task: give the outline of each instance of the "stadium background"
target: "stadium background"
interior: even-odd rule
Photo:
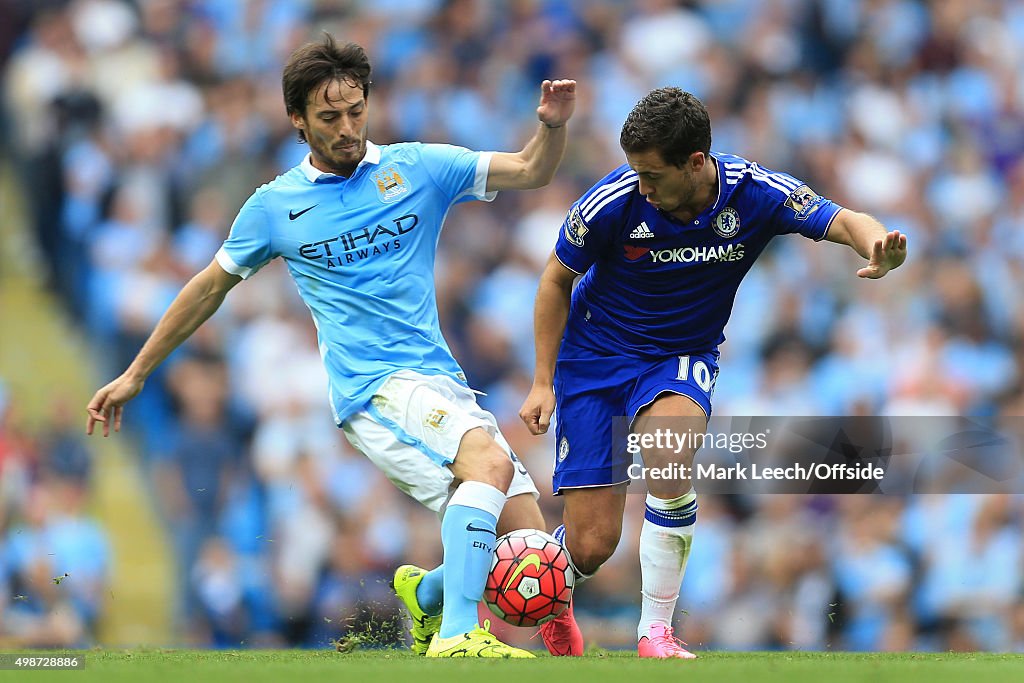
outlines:
[[[565,210],[580,192],[620,162],[617,132],[632,104],[653,86],[676,84],[702,97],[712,114],[715,149],[738,153],[807,180],[815,190],[908,233],[912,259],[879,283],[858,281],[848,249],[779,238],[743,284],[728,332],[716,395],[720,415],[1024,414],[1024,162],[1024,5],[1010,0],[710,0],[699,2],[396,0],[0,0],[0,72],[3,77],[0,283],[0,645],[328,646],[330,640],[396,614],[385,582],[395,564],[437,562],[437,520],[405,498],[346,444],[330,420],[312,324],[279,262],[231,293],[223,309],[153,377],[126,413],[126,435],[102,442],[81,436],[87,396],[125,366],[182,283],[210,260],[247,194],[304,155],[283,112],[279,70],[289,50],[325,29],[367,47],[374,65],[370,135],[376,143],[415,139],[502,150],[517,149],[533,130],[539,80],[551,76],[580,80],[567,157],[552,186],[455,209],[441,238],[437,275],[442,325],[453,350],[541,487],[552,526],[559,509],[548,490],[553,444],[528,435],[516,416],[532,369],[531,312],[535,283]],[[699,648],[762,649],[1024,650],[1024,500],[1019,496],[705,497],[680,606],[684,637]],[[578,615],[588,639],[609,647],[631,647],[639,606],[636,540],[643,499],[632,495],[618,554],[578,594]]]

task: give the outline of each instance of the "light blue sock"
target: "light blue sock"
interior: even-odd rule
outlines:
[[[442,521],[441,534],[444,552],[443,591],[443,613],[439,636],[446,639],[470,631],[478,626],[477,606],[482,597],[487,575],[492,561],[497,521],[506,498],[504,493],[491,485],[468,480],[460,485],[449,502]]]
[[[442,612],[444,563],[424,575],[416,589],[416,599],[420,607],[428,616],[436,616]]]

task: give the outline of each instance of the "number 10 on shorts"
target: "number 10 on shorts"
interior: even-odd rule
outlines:
[[[679,360],[677,379],[681,381],[688,381],[691,375],[696,384],[706,393],[711,394],[713,391],[717,372],[713,374],[706,363],[702,360],[698,359],[691,364],[691,359],[689,355],[678,356]]]

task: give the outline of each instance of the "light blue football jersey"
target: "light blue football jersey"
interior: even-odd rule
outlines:
[[[496,193],[485,193],[491,154],[448,145],[411,143],[378,146],[368,141],[364,158],[349,179],[320,171],[308,159],[259,189],[244,203],[215,259],[227,272],[247,278],[276,256],[284,259],[317,328],[320,352],[329,378],[330,401],[338,424],[363,408],[387,376],[401,369],[449,375],[465,383],[465,376],[441,334],[435,296],[434,269],[436,247],[445,217],[454,204],[472,199],[492,200]]]

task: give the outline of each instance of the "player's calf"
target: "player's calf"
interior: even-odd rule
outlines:
[[[595,572],[614,552],[621,537],[623,512],[626,498],[626,485],[615,485],[584,488],[564,488],[560,490],[565,503],[563,516],[564,530],[556,534],[569,552],[575,568],[585,578]]]
[[[565,544],[578,577],[585,579],[591,576],[609,559],[616,549],[619,539],[619,534],[610,531],[592,534],[576,532],[567,529],[565,537]]]

